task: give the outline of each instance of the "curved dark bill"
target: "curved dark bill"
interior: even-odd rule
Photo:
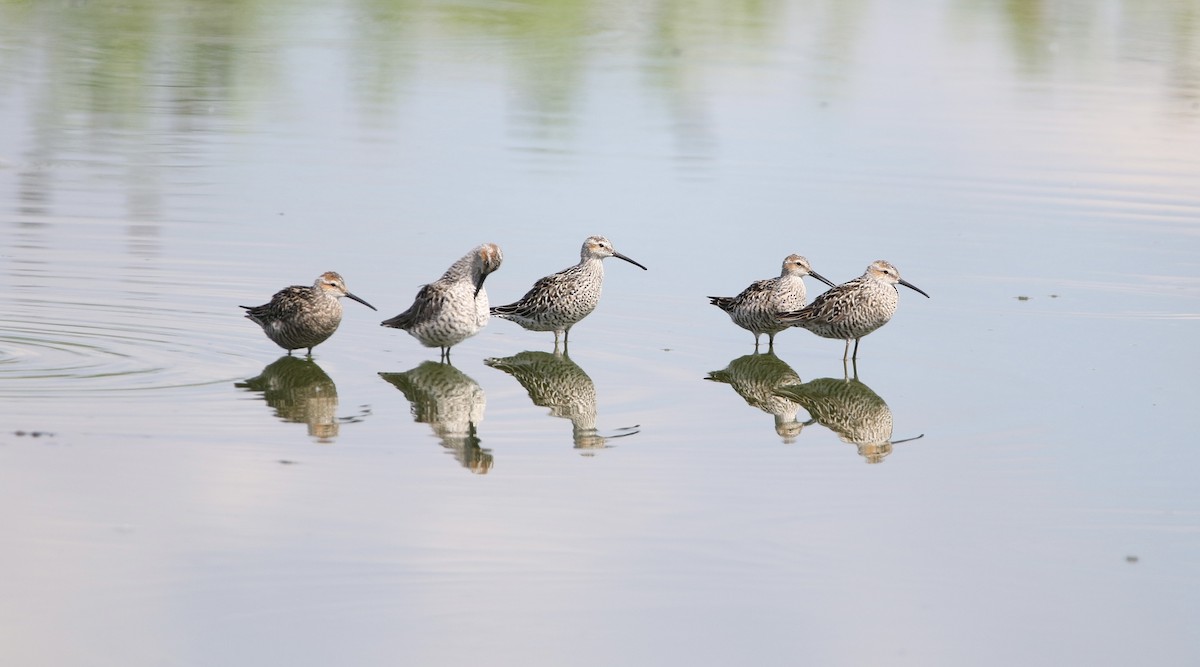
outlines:
[[[613,256],[628,262],[635,265],[644,270],[648,270],[645,266],[634,260],[618,252],[613,251]]]
[[[485,281],[488,274],[486,273],[481,273],[475,285],[474,297],[477,297],[483,286]]]
[[[346,291],[345,296],[364,305],[365,305],[373,310],[377,310],[376,308],[364,300]]]
[[[831,287],[836,287],[835,283],[832,282],[823,276],[815,272],[810,270],[809,275],[817,279]]]
[[[898,280],[899,284],[903,285],[929,298],[929,295],[919,288],[908,282],[902,279]]]
[[[923,438],[924,434],[919,434],[921,435],[900,440],[891,441],[891,444],[898,444],[911,441],[917,440]]]

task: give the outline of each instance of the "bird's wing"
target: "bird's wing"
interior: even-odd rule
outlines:
[[[550,295],[562,292],[562,286],[573,281],[574,276],[564,271],[546,276],[538,280],[527,293],[516,302],[501,306],[496,306],[491,309],[493,313],[510,315],[514,314],[527,316],[532,313],[540,312],[542,304]]]
[[[437,315],[445,305],[446,299],[444,292],[430,283],[421,287],[409,309],[390,319],[383,321],[381,325],[395,328],[406,329],[417,323],[427,320]]]

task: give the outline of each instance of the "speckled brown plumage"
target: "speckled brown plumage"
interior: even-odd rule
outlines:
[[[542,278],[517,302],[491,308],[492,315],[515,322],[524,328],[533,331],[554,331],[556,349],[561,336],[565,347],[571,327],[593,312],[600,299],[604,275],[602,260],[608,257],[616,257],[646,270],[645,266],[616,251],[609,240],[602,236],[590,236],[582,245],[579,263],[562,271]]]
[[[808,306],[796,311],[778,313],[781,323],[804,328],[821,337],[846,340],[845,360],[849,354],[849,340],[855,341],[853,358],[856,359],[859,340],[887,323],[895,313],[898,301],[896,284],[904,285],[929,298],[927,293],[902,279],[897,269],[887,261],[879,260],[869,265],[863,275],[829,290],[818,297]]]
[[[503,259],[499,245],[488,243],[476,247],[453,264],[439,279],[420,288],[411,307],[398,315],[382,322],[382,326],[405,330],[427,347],[440,347],[442,359],[448,360],[450,348],[481,330],[487,323],[489,316],[488,294],[483,288],[486,277],[499,268]]]
[[[806,288],[802,278],[808,274],[832,287],[834,283],[812,270],[807,258],[793,253],[783,260],[781,272],[778,277],[756,281],[735,297],[708,297],[711,303],[727,313],[735,324],[754,333],[756,350],[762,333],[766,333],[769,338],[768,350],[773,349],[774,335],[790,327],[777,319],[777,313],[801,309],[806,303]]]
[[[342,316],[342,307],[338,298],[348,297],[375,310],[374,306],[349,292],[342,277],[338,273],[330,271],[319,276],[311,287],[299,286],[289,286],[277,292],[268,303],[255,307],[239,306],[247,310],[245,317],[260,325],[268,338],[284,349],[290,354],[292,350],[306,348],[311,356],[312,348],[328,339],[338,329]]]

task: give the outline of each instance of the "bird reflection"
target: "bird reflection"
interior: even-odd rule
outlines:
[[[856,371],[853,377],[835,378],[821,378],[805,383],[782,387],[776,391],[782,397],[796,401],[807,410],[815,422],[819,423],[833,431],[845,442],[856,445],[859,454],[869,463],[879,463],[892,452],[894,444],[920,438],[923,434],[909,439],[893,441],[893,420],[892,413],[883,399],[858,379]]]
[[[728,384],[751,406],[773,415],[776,433],[787,443],[793,443],[805,425],[796,419],[802,404],[775,392],[785,386],[800,384],[801,379],[793,369],[772,352],[745,355],[732,360],[725,369],[710,372],[705,379]]]
[[[411,403],[411,411],[416,422],[429,424],[441,443],[462,465],[473,473],[486,474],[493,467],[493,456],[489,450],[481,447],[475,426],[482,421],[486,404],[486,397],[482,388],[472,379],[449,364],[427,361],[408,371],[399,373],[378,373],[382,378],[398,388]]]
[[[341,420],[337,417],[338,397],[335,384],[317,363],[311,359],[284,355],[264,368],[259,376],[234,384],[239,388],[262,393],[264,401],[274,410],[277,417],[287,422],[308,424],[308,434],[323,442],[331,442],[338,434]]]
[[[596,427],[597,415],[595,385],[587,373],[564,353],[552,353],[537,351],[526,351],[510,357],[485,359],[484,363],[512,375],[525,389],[535,405],[549,408],[552,416],[565,418],[571,421],[574,447],[583,450],[594,450],[606,448],[608,439],[632,435],[638,432],[635,427],[622,429],[622,433],[612,436],[601,436]]]

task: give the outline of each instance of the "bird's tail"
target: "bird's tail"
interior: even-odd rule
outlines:
[[[722,297],[708,296],[711,305],[714,305],[727,312],[733,305],[733,297]]]
[[[493,316],[506,319],[516,312],[516,304],[507,304],[509,305],[494,306],[489,309],[490,314]]]

